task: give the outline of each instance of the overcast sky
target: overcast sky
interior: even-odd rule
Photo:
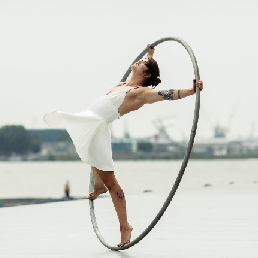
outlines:
[[[215,1],[199,0],[165,0],[148,1],[132,0],[128,1],[116,0],[89,1],[85,0],[0,0],[0,85],[1,89],[0,100],[0,126],[11,124],[21,124],[28,128],[47,128],[42,119],[43,114],[56,110],[71,112],[77,112],[86,108],[96,98],[107,89],[117,84],[133,60],[147,45],[163,37],[174,36],[184,39],[193,49],[199,66],[201,78],[204,82],[205,89],[201,94],[201,108],[197,134],[198,138],[208,138],[213,136],[213,127],[217,124],[228,127],[230,139],[247,138],[253,133],[258,138],[258,98],[257,70],[258,66],[258,14],[258,0],[219,0]],[[146,106],[140,110],[129,114],[113,124],[114,136],[122,136],[125,124],[133,137],[143,137],[157,133],[153,122],[157,117],[170,116],[163,121],[168,127],[168,132],[173,139],[180,140],[189,136],[192,123],[195,96],[179,101],[166,101]],[[161,71],[161,83],[158,89],[181,88],[190,88],[194,77],[191,61],[185,49],[177,42],[166,42],[156,47],[154,58],[158,61]]]

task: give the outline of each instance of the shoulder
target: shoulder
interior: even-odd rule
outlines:
[[[147,87],[142,87],[141,86],[140,91],[143,95],[148,95],[157,93],[157,90]]]
[[[135,86],[137,87],[131,87],[130,91],[128,92],[131,96],[135,96],[139,97],[143,96],[148,92],[153,91],[150,88],[146,87],[139,87]]]
[[[127,83],[125,82],[119,82],[115,87],[124,85],[125,84]]]
[[[158,90],[152,89],[148,87],[135,87],[134,89],[129,91],[128,93],[128,97],[136,100],[143,104],[141,105],[147,104],[151,104],[158,101],[162,101],[164,99],[158,94]]]
[[[151,92],[154,90],[148,87],[137,87],[138,92],[145,93]]]
[[[150,102],[150,99],[153,99],[154,96],[158,96],[158,91],[150,88],[148,87],[137,87],[130,91],[130,97],[132,97],[137,98],[137,99],[145,104]]]

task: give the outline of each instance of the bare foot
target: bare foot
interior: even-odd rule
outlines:
[[[121,243],[116,246],[121,247],[129,243],[130,243],[131,236],[131,232],[133,229],[128,223],[128,226],[122,227],[120,228],[121,236]]]
[[[87,198],[91,200],[95,200],[99,195],[107,192],[108,191],[107,187],[101,187],[103,188],[94,189],[94,192],[89,193],[88,197]]]

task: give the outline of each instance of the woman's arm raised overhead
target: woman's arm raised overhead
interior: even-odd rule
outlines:
[[[154,47],[149,44],[147,46],[148,51],[147,58],[153,58],[154,52]]]

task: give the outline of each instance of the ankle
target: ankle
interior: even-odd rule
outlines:
[[[127,223],[123,225],[120,225],[120,231],[125,231],[133,229],[132,228],[132,226],[128,223]]]

